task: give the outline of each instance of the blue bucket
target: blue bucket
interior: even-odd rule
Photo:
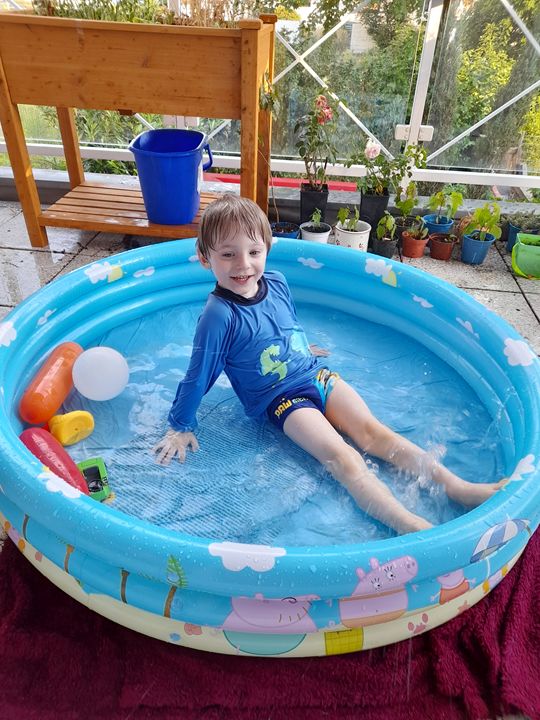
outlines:
[[[203,133],[193,130],[171,129],[157,129],[143,132],[130,143],[129,148],[135,157],[144,202],[149,222],[167,225],[178,225],[192,223],[199,209],[202,172],[211,167],[213,161],[210,148]],[[209,154],[209,161],[203,165],[203,150]]]

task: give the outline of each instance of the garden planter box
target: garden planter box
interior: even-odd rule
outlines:
[[[37,16],[23,13],[0,14],[0,118],[20,200],[32,245],[47,245],[46,225],[176,238],[196,235],[196,224],[176,226],[156,225],[148,222],[140,192],[104,184],[94,185],[85,182],[72,108],[113,110],[234,119],[241,120],[241,195],[256,200],[266,213],[270,147],[271,114],[259,109],[259,92],[266,73],[272,79],[273,69],[275,15],[266,15],[258,19],[240,21],[238,29],[222,29],[98,21]],[[56,106],[72,191],[47,210],[42,213],[17,106],[21,104]],[[202,195],[201,209],[214,198]]]

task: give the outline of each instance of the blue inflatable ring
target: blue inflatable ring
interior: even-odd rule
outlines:
[[[194,240],[182,240],[123,253],[74,271],[31,296],[0,323],[1,426],[0,449],[0,519],[11,538],[40,571],[81,602],[120,623],[169,642],[219,652],[282,656],[323,655],[354,651],[400,640],[434,627],[481,599],[510,569],[540,522],[540,362],[526,342],[507,324],[463,292],[414,268],[358,251],[294,240],[275,242],[268,265],[285,273],[297,299],[353,313],[410,335],[450,364],[472,387],[500,426],[509,483],[487,502],[459,518],[421,533],[340,547],[268,547],[226,542],[219,538],[191,537],[153,525],[98,503],[53,476],[17,439],[22,427],[16,409],[21,394],[45,355],[61,342],[72,339],[87,348],[102,332],[161,308],[204,299],[213,286],[209,273],[196,262]]]

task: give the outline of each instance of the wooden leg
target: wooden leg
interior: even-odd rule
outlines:
[[[72,108],[56,107],[59,125],[70,183],[72,189],[83,183],[85,179],[83,167],[78,140],[74,112]]]
[[[268,213],[268,202],[269,184],[271,177],[271,149],[272,115],[270,111],[261,109],[259,117],[259,137],[258,152],[257,175],[257,203],[266,214]],[[270,84],[273,82],[274,72],[275,38],[275,25],[277,18],[275,14],[263,14],[259,17],[265,24],[273,26],[269,41],[268,53],[268,57],[264,59],[263,65],[267,63],[267,79]]]
[[[259,132],[258,153],[257,176],[257,191],[256,202],[266,215],[268,212],[268,192],[271,173],[270,163],[271,159],[270,154],[271,116],[270,111],[261,111],[259,117]]]
[[[28,152],[18,108],[11,100],[3,66],[0,60],[0,118],[16,186],[30,240],[33,247],[44,247],[48,245],[46,230],[39,223],[38,218],[41,213],[40,202]]]
[[[260,80],[257,73],[258,27],[263,24],[259,21],[245,20],[239,23],[242,34],[241,38],[242,48],[241,55],[242,59],[241,72],[241,196],[257,201],[257,178],[259,111],[259,86]],[[254,27],[253,23],[260,24]]]

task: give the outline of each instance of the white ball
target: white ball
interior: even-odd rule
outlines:
[[[109,347],[99,346],[85,351],[78,356],[73,366],[72,375],[74,385],[80,394],[91,400],[103,401],[112,399],[121,393],[127,385],[129,378],[129,367],[124,357],[117,351]]]

